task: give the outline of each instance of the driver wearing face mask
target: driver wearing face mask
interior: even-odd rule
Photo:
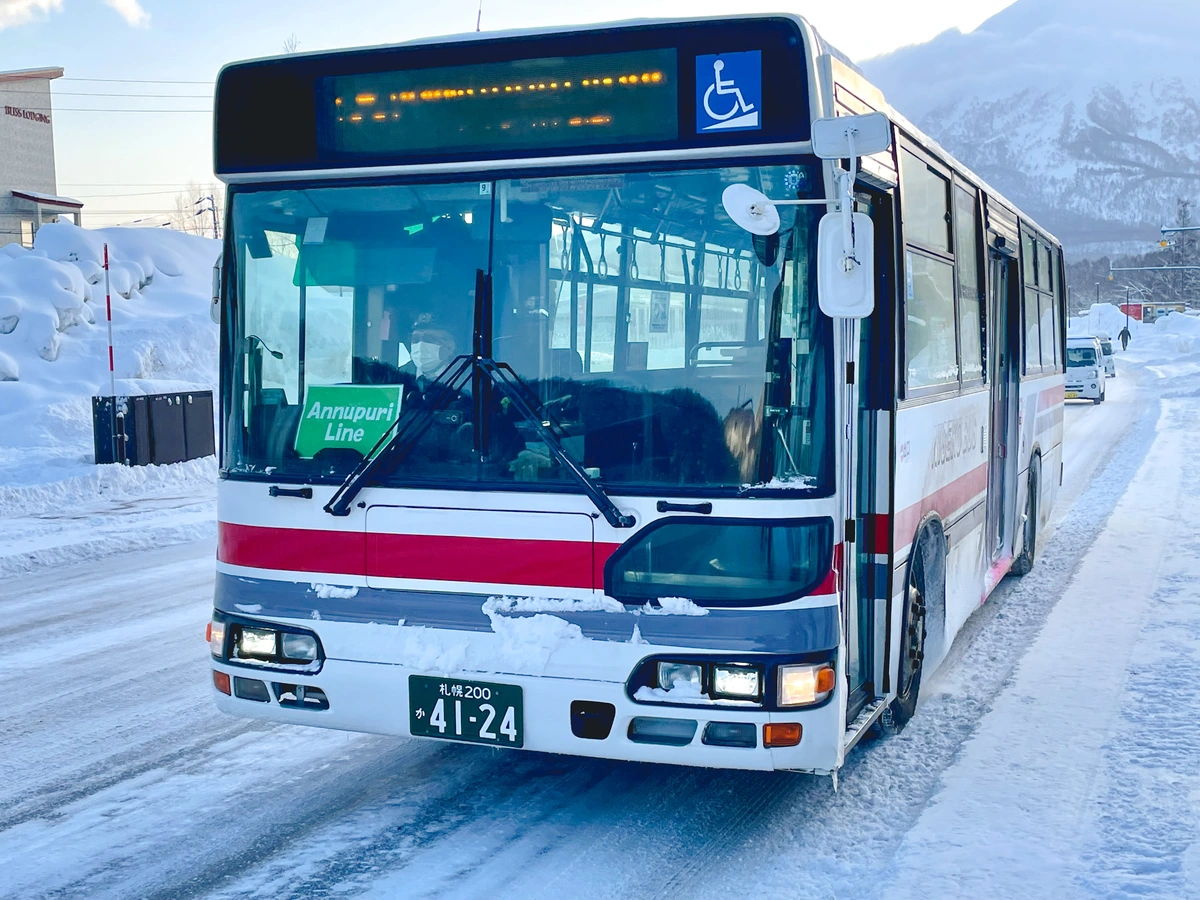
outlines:
[[[443,372],[455,356],[456,343],[451,332],[440,326],[431,313],[423,313],[413,324],[409,353],[416,373],[418,388],[422,391]]]

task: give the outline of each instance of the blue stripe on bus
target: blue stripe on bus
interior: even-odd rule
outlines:
[[[630,641],[635,623],[643,640],[653,644],[715,650],[798,654],[835,649],[838,643],[837,606],[798,609],[764,610],[711,609],[707,616],[636,615],[598,611],[551,613],[580,627],[585,637],[597,640]],[[319,598],[310,584],[253,578],[217,573],[214,602],[215,609],[232,615],[361,623],[394,623],[403,618],[404,624],[467,631],[491,631],[490,621],[482,610],[486,595],[442,593],[359,587],[355,596]]]

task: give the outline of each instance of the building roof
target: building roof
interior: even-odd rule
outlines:
[[[12,197],[32,201],[43,205],[64,207],[76,209],[82,209],[85,203],[73,198],[32,191],[24,191],[12,190]]]
[[[53,80],[63,76],[65,70],[61,67],[44,67],[39,68],[5,71],[0,71],[0,84],[28,80]]]

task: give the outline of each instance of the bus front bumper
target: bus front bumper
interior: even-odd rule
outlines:
[[[523,700],[523,749],[607,759],[748,770],[786,770],[828,773],[838,768],[842,728],[839,713],[840,688],[821,706],[784,712],[714,706],[686,706],[636,702],[628,697],[624,682],[561,677],[462,672],[454,678],[520,686]],[[233,715],[277,722],[412,738],[409,719],[409,676],[431,674],[396,664],[327,659],[318,675],[300,675],[225,664],[213,659],[214,682],[241,679],[242,690],[229,694],[212,687],[218,708]],[[578,737],[572,726],[572,704],[577,701],[611,704],[615,709],[612,725],[604,737]],[[764,725],[797,723],[802,728],[799,743],[789,747],[765,747]],[[737,733],[748,736],[752,725],[754,746],[717,746],[710,739],[733,729],[720,727],[729,723],[744,723]],[[318,689],[328,708],[315,704],[296,705],[294,685]],[[671,744],[657,743],[659,734],[685,735],[694,723],[694,734],[689,741],[675,736]],[[244,690],[247,680],[259,682],[265,689]],[[502,738],[490,746],[505,746]]]

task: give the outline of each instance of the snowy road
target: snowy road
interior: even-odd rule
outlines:
[[[929,812],[955,800],[954,785],[992,714],[1007,703],[1017,669],[1075,577],[1100,578],[1106,561],[1088,555],[1156,440],[1163,381],[1129,372],[1110,383],[1108,404],[1069,407],[1065,490],[1036,570],[1023,580],[1007,580],[969,622],[942,670],[923,690],[922,711],[900,737],[862,745],[849,759],[836,794],[828,777],[693,770],[605,762],[253,724],[219,715],[210,703],[203,629],[211,605],[212,542],[192,542],[12,578],[0,598],[0,735],[0,896],[9,897],[563,897],[742,896],[747,890],[799,897],[872,896],[916,886],[913,836],[941,841]],[[1097,827],[1080,850],[1102,858],[1106,831]],[[1181,399],[1171,413],[1195,423],[1196,399]],[[1098,881],[1094,896],[1120,895],[1111,884]],[[1200,794],[1188,781],[1184,798]]]

